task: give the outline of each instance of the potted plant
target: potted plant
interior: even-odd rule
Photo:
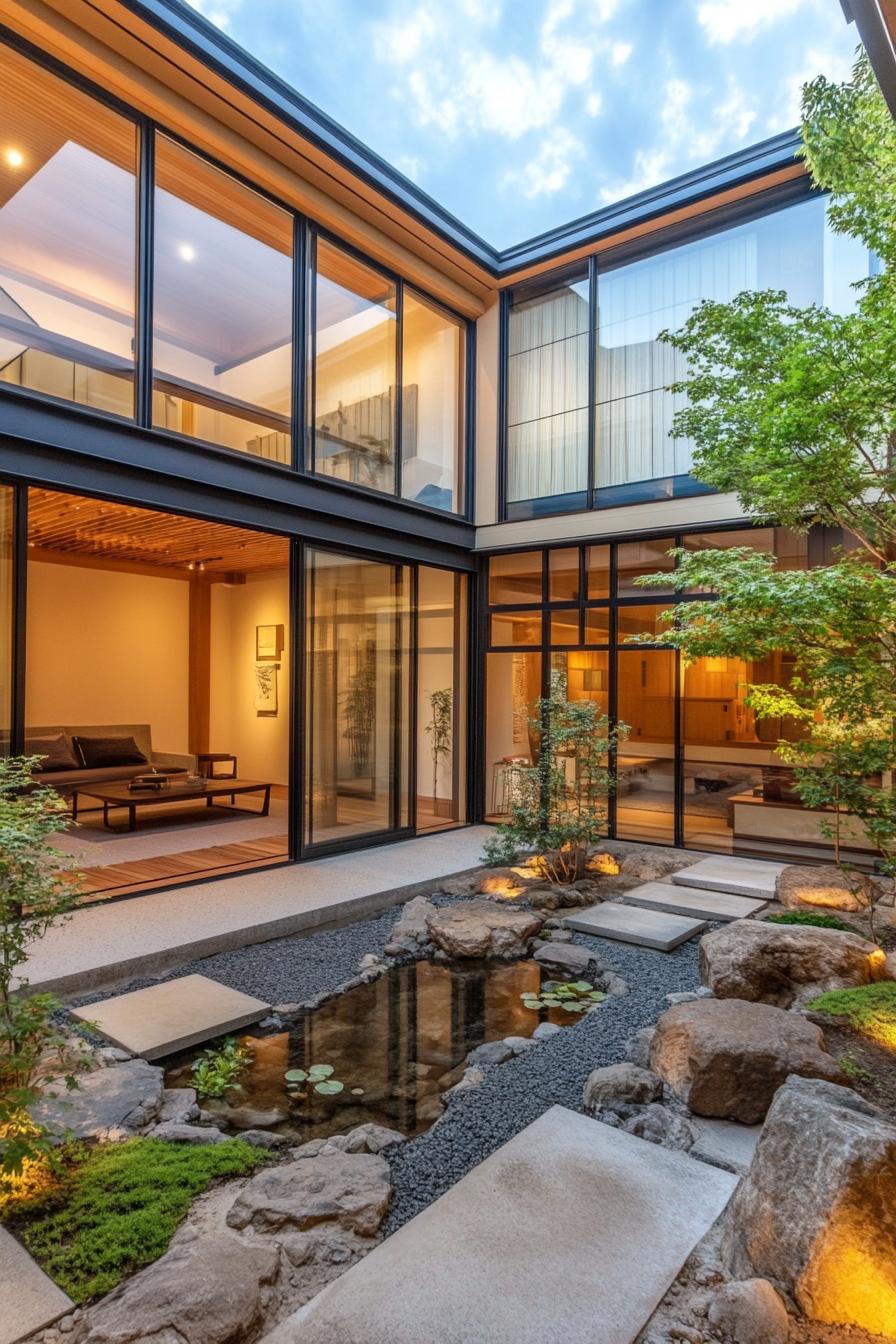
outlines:
[[[441,761],[450,757],[452,750],[452,690],[447,688],[431,692],[429,696],[431,719],[424,729],[430,740],[430,750],[433,766],[433,807],[435,816],[452,816],[453,798],[439,799],[439,769]]]

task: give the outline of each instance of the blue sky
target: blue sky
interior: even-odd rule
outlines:
[[[801,83],[818,73],[846,78],[858,39],[855,28],[845,23],[838,0],[190,0],[198,10],[493,244],[502,248],[796,124]]]

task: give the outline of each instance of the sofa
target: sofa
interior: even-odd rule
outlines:
[[[43,755],[46,765],[34,771],[34,781],[54,786],[60,793],[89,792],[89,785],[125,781],[154,768],[174,773],[197,771],[198,764],[196,755],[155,751],[152,744],[151,727],[147,724],[117,724],[113,725],[59,725],[26,727],[26,755]],[[79,747],[78,738],[91,745],[104,738],[126,744],[121,750],[105,748],[105,755],[113,758],[117,755],[134,757],[126,763],[97,763],[96,757],[103,755],[103,751]],[[67,757],[72,764],[56,765]],[[51,746],[53,750],[50,755],[45,754]],[[130,746],[131,740],[136,748],[135,752]]]

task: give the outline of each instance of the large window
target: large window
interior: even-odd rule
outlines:
[[[588,482],[588,442],[589,286],[587,267],[515,292],[509,314],[507,383],[507,503],[542,500],[544,509],[584,507]]]
[[[12,689],[14,610],[14,523],[15,509],[13,488],[3,485],[0,489],[0,756],[9,754],[12,722]]]
[[[684,397],[666,389],[688,373],[685,358],[657,338],[663,330],[678,330],[700,300],[728,301],[742,291],[784,289],[795,305],[825,304],[840,312],[850,309],[856,298],[851,283],[869,274],[869,254],[856,241],[835,236],[828,227],[825,198],[815,197],[630,262],[592,260],[597,311],[589,313],[587,270],[556,274],[512,292],[507,334],[506,516],[510,519],[694,493],[704,488],[691,475],[693,443],[670,437],[673,416],[684,404]]]
[[[156,164],[153,351],[154,355],[153,422],[157,426],[282,463],[291,462],[292,270],[292,217],[203,160],[163,137],[157,137]]]
[[[135,184],[136,132],[134,124],[5,46],[0,54],[0,382],[119,415],[134,415]]]
[[[634,580],[644,574],[674,570],[673,545],[689,550],[746,546],[775,555],[780,569],[803,569],[820,562],[837,540],[823,533],[807,538],[778,528],[748,528],[498,555],[489,560],[488,650],[486,656],[485,796],[487,820],[506,818],[514,802],[519,769],[538,759],[538,735],[531,722],[536,701],[559,687],[570,700],[589,699],[628,727],[613,764],[617,783],[611,807],[614,834],[621,839],[688,845],[698,849],[786,857],[826,857],[821,817],[800,807],[791,774],[776,755],[776,743],[793,730],[785,721],[757,720],[745,703],[747,683],[787,684],[792,660],[784,653],[754,664],[719,657],[685,661],[664,643],[664,612],[677,602],[713,600],[708,594],[639,589]],[[630,644],[632,635],[646,642]]]
[[[314,345],[312,375],[313,429],[310,466],[319,473],[450,512],[462,511],[465,425],[466,339],[464,324],[428,300],[324,238],[317,239],[314,278]]]

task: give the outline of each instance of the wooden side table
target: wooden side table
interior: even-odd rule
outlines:
[[[230,753],[197,753],[199,772],[209,779],[237,778],[237,756]],[[214,768],[221,763],[229,763],[229,770],[223,771]]]

